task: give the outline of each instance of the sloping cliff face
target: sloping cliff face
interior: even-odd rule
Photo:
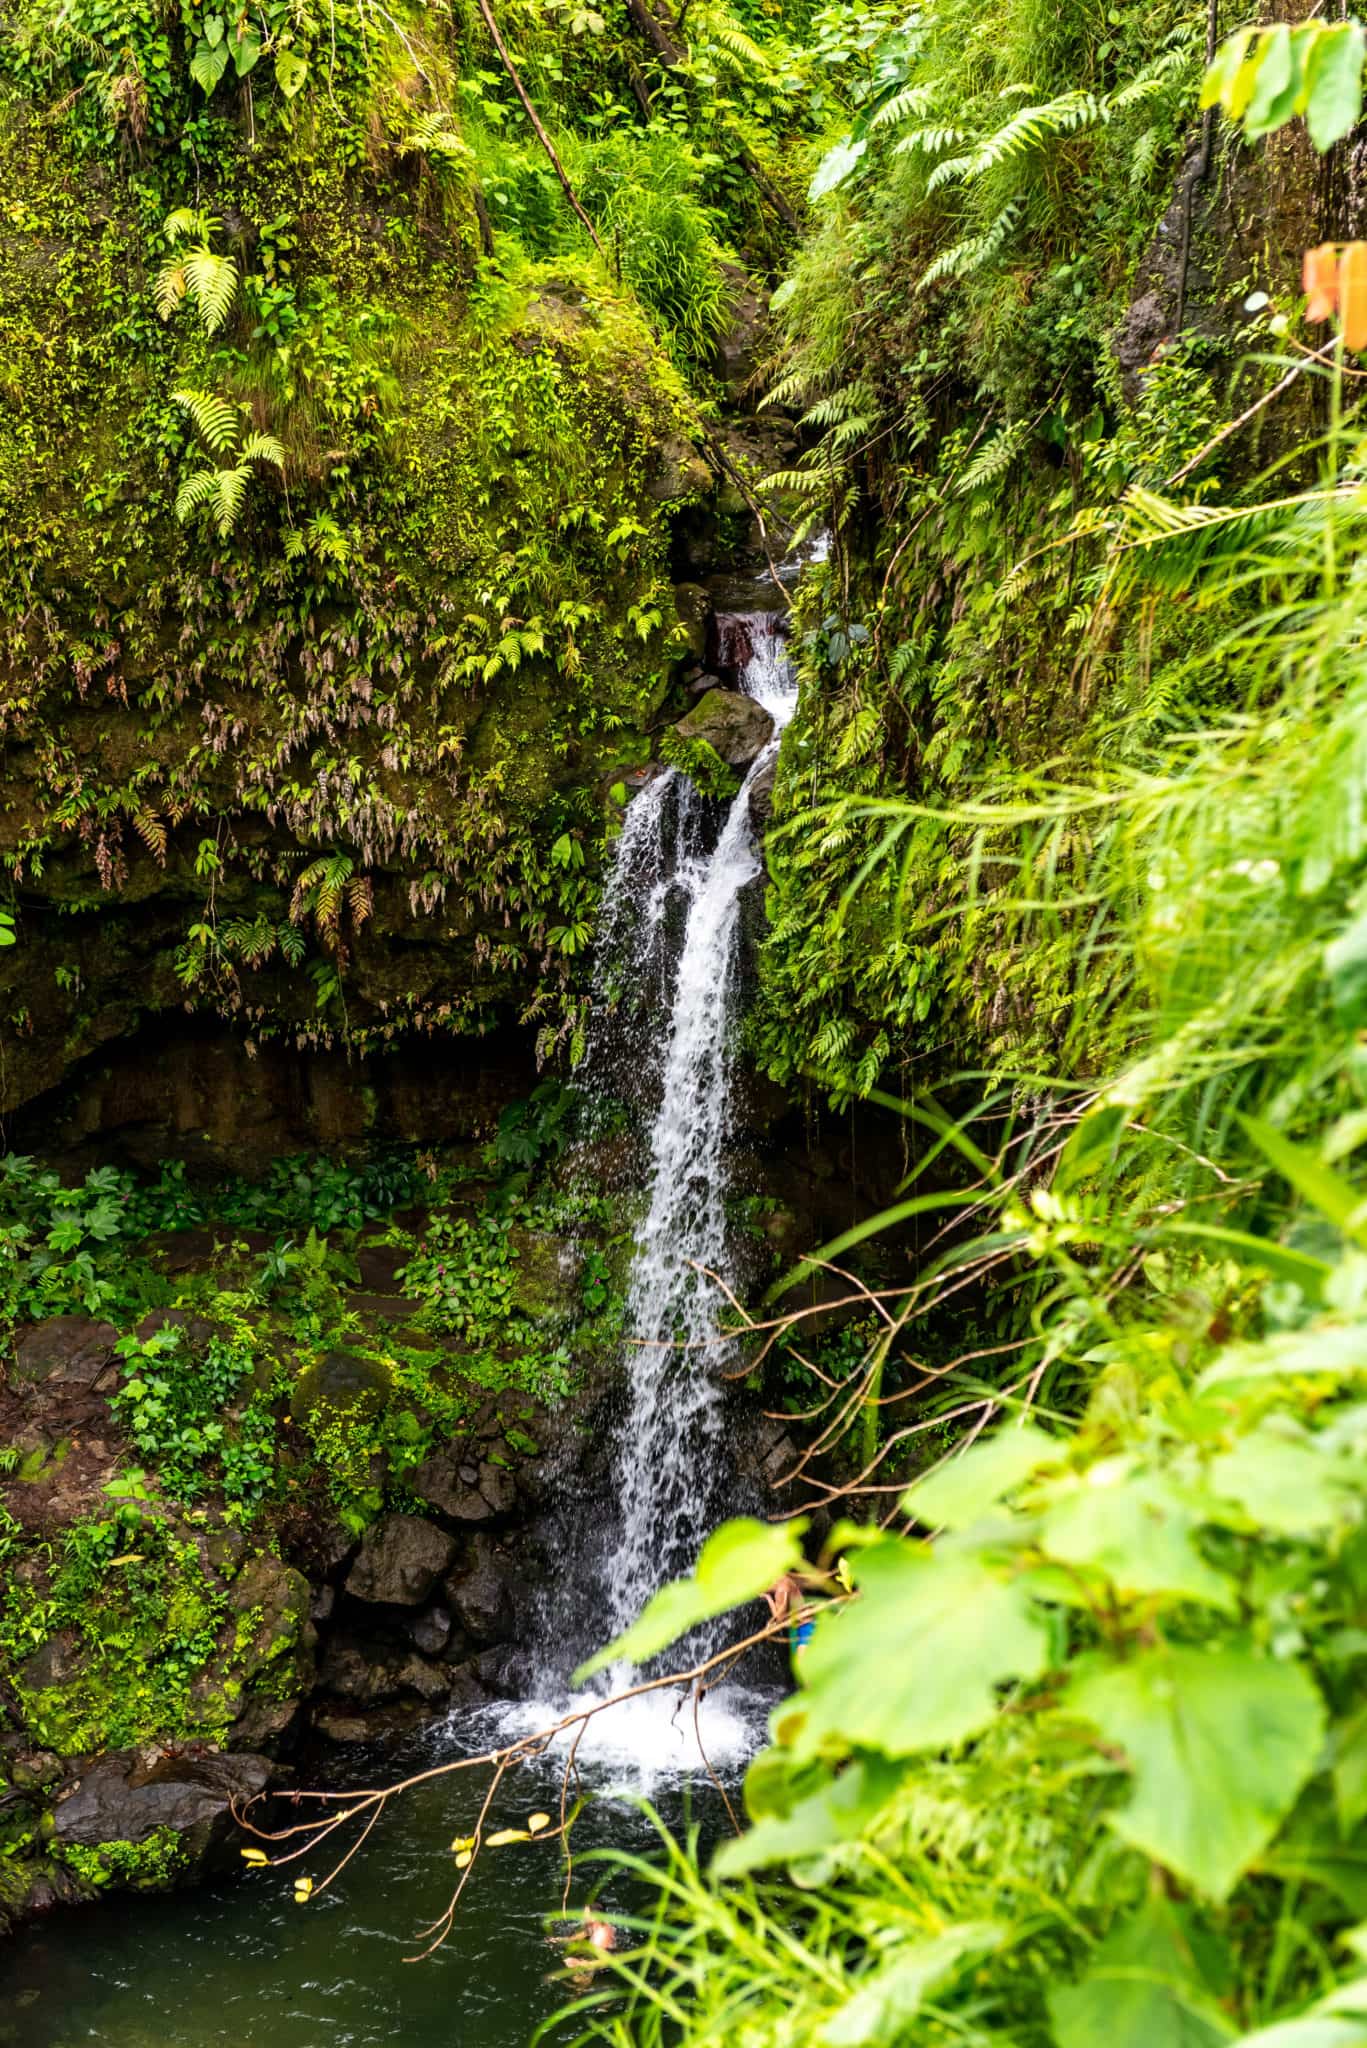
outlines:
[[[631,298],[579,263],[482,265],[475,189],[443,157],[406,146],[425,88],[399,69],[379,98],[314,91],[271,123],[236,97],[230,121],[189,103],[174,137],[155,133],[156,94],[92,133],[93,72],[64,109],[53,75],[25,75],[0,85],[0,355],[0,868],[19,943],[0,953],[0,1109],[33,1099],[94,1050],[182,1007],[232,1018],[247,1039],[368,1051],[412,1029],[475,1031],[513,1010],[552,1032],[573,1027],[576,974],[619,777],[649,754],[643,731],[685,646],[667,573],[668,518],[712,484],[693,446],[683,385]]]

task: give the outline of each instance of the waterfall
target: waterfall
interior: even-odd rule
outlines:
[[[770,716],[776,729],[723,814],[678,770],[660,772],[630,802],[606,882],[600,914],[593,1025],[581,1082],[590,1097],[629,1102],[649,1131],[648,1195],[627,1288],[624,1365],[629,1391],[614,1454],[617,1514],[605,1537],[591,1636],[572,1646],[564,1641],[564,1599],[546,1619],[556,1650],[594,1648],[629,1624],[662,1581],[688,1568],[725,1503],[720,1435],[725,1346],[717,1341],[723,1296],[697,1269],[727,1274],[726,1151],[734,1113],[734,1042],[742,992],[739,975],[741,894],[763,871],[751,810],[797,700],[780,621],[763,613],[718,619],[722,662]],[[620,1782],[637,1790],[703,1763],[691,1716],[679,1716],[676,1699],[663,1691],[626,1701],[573,1734],[577,1762],[624,1775]],[[739,1767],[758,1740],[766,1701],[733,1684],[709,1694],[703,1716],[710,1767]],[[541,1730],[564,1711],[563,1669],[542,1668],[536,1695],[496,1710],[490,1733],[509,1740]]]
[[[605,894],[600,960],[600,997],[616,995],[630,1013],[616,1053],[626,1050],[647,1091],[658,1098],[650,1130],[649,1205],[640,1230],[628,1287],[626,1321],[630,1399],[615,1458],[621,1527],[604,1575],[609,1621],[615,1631],[630,1622],[660,1581],[693,1560],[716,1497],[724,1347],[718,1340],[719,1288],[699,1268],[724,1276],[727,1259],[725,1150],[733,1122],[734,1042],[738,1013],[738,941],[742,892],[763,870],[750,810],[755,784],[771,765],[796,697],[779,621],[763,613],[723,621],[739,657],[740,687],[772,716],[776,731],[750,769],[709,852],[704,842],[707,805],[678,771],[667,771],[631,803]]]

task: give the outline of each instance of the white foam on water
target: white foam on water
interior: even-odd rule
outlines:
[[[599,1792],[648,1796],[656,1786],[713,1772],[723,1779],[735,1779],[764,1738],[768,1697],[738,1685],[727,1685],[705,1695],[697,1705],[696,1727],[692,1697],[687,1688],[672,1687],[619,1700],[582,1723],[575,1723],[554,1736],[545,1754],[562,1767],[573,1746],[576,1769]],[[461,1715],[461,1736],[466,1743],[476,1729],[481,1746],[502,1747],[539,1733],[611,1696],[589,1688],[566,1698],[521,1700]],[[631,1683],[629,1674],[617,1673],[610,1682],[615,1693]]]

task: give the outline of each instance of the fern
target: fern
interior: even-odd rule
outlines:
[[[222,396],[193,389],[180,389],[172,392],[172,401],[188,412],[197,432],[213,452],[220,453],[235,448],[242,428],[242,415],[238,407]]]
[[[956,496],[968,496],[1000,477],[1015,459],[1024,444],[1028,429],[1023,422],[1013,422],[1006,425],[990,438],[977,455],[954,480],[953,491]]]
[[[904,87],[878,107],[868,124],[871,131],[895,124],[910,117],[924,112],[933,99],[933,88],[923,85]]]
[[[154,298],[158,313],[165,321],[188,296],[194,303],[206,333],[215,333],[223,326],[236,299],[239,282],[238,266],[232,257],[217,253],[209,246],[213,236],[223,224],[213,216],[185,208],[177,208],[163,222],[163,235],[173,245],[194,237],[193,246],[161,267],[154,282]]]
[[[922,288],[947,277],[960,277],[982,267],[997,255],[1018,223],[1024,210],[1024,200],[1013,197],[1002,208],[987,229],[980,234],[966,237],[943,252],[928,266],[918,282]]]
[[[258,432],[249,433],[238,446],[244,423],[240,409],[220,395],[189,389],[174,391],[172,399],[188,413],[202,439],[214,454],[236,454],[232,466],[198,469],[182,481],[174,503],[177,520],[184,525],[200,510],[210,508],[220,538],[227,538],[239,518],[248,488],[255,474],[253,465],[265,461],[283,472],[286,452],[276,437]],[[290,557],[288,540],[285,553]]]

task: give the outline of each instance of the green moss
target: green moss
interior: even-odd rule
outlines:
[[[95,1890],[128,1889],[144,1892],[160,1892],[172,1889],[188,1865],[189,1858],[175,1829],[160,1827],[139,1842],[113,1841],[90,1847],[63,1844],[56,1849],[57,1856],[81,1881]]]
[[[672,728],[665,733],[660,746],[660,758],[665,764],[682,770],[705,796],[722,801],[731,801],[739,791],[741,779],[722,759],[710,742],[699,736],[686,737]]]

